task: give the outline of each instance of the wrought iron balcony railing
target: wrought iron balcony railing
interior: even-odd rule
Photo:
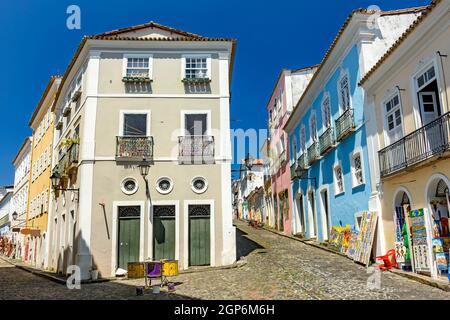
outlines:
[[[179,163],[184,164],[203,164],[214,163],[214,153],[215,155],[214,147],[215,145],[213,136],[179,136]]]
[[[316,161],[319,159],[319,153],[318,142],[314,141],[310,147],[308,147],[308,152],[307,150],[308,156],[308,164],[311,165]]]
[[[56,168],[58,172],[62,175],[66,175],[70,173],[72,169],[76,168],[78,163],[79,155],[79,145],[78,143],[74,143],[69,147],[68,147],[66,151],[61,155]]]
[[[297,178],[302,176],[306,173],[308,166],[306,162],[306,152],[303,152],[299,157],[297,160],[296,167],[295,171],[296,171],[295,177]]]
[[[295,161],[290,167],[290,174],[291,180],[295,179],[296,177],[297,164]]]
[[[329,126],[319,138],[319,143],[320,155],[323,155],[328,151],[334,146],[334,141],[333,128]]]
[[[380,175],[384,177],[417,164],[442,153],[450,149],[450,112],[449,112],[431,122],[390,145],[379,151]]]
[[[354,130],[355,127],[354,122],[354,114],[353,109],[349,108],[344,111],[344,113],[335,121],[336,135],[336,141],[340,141]]]
[[[153,137],[149,136],[116,136],[116,160],[125,161],[147,161],[153,159]]]

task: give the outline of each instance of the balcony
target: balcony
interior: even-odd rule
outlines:
[[[297,164],[295,161],[290,167],[290,174],[291,180],[295,179],[296,178],[296,174]]]
[[[332,127],[328,127],[325,131],[319,138],[319,144],[320,154],[321,156],[325,154],[334,147],[334,140],[333,129]]]
[[[67,148],[65,152],[61,155],[57,166],[57,170],[62,176],[72,173],[73,170],[77,168],[79,157],[79,145],[78,143],[74,143],[69,147]]]
[[[297,159],[296,173],[296,177],[299,177],[306,173],[308,166],[306,163],[306,156],[304,151],[301,156]]]
[[[121,161],[147,161],[152,160],[153,156],[153,137],[149,136],[117,136],[116,139],[116,160]]]
[[[450,149],[450,112],[440,117],[383,149],[379,151],[380,173],[381,177],[385,177],[397,172],[418,164],[435,156],[439,156]]]
[[[353,109],[349,108],[350,109],[345,110],[343,114],[335,121],[336,133],[336,137],[337,141],[340,141],[348,135],[353,132],[355,127],[354,122],[354,114]]]
[[[320,158],[319,153],[318,142],[315,141],[308,149],[307,151],[308,157],[308,164],[311,165]]]
[[[213,136],[179,136],[179,164],[209,164],[214,163],[214,147],[215,145]]]

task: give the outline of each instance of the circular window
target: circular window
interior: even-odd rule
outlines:
[[[173,188],[173,184],[171,179],[166,177],[165,177],[158,179],[158,180],[156,184],[157,191],[162,194],[167,194],[171,192]]]
[[[192,180],[191,185],[192,190],[197,193],[201,193],[205,192],[208,186],[206,181],[207,180],[202,177],[197,177]]]
[[[129,195],[133,194],[138,190],[138,186],[137,181],[133,178],[127,178],[122,181],[121,188],[124,193]]]

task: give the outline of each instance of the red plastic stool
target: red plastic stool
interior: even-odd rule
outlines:
[[[377,256],[376,259],[379,260],[383,261],[383,264],[378,265],[379,268],[383,271],[390,269],[393,267],[398,267],[395,256],[395,251],[393,248],[386,253],[386,255],[381,256]]]

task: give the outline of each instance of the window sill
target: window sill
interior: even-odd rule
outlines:
[[[186,84],[197,84],[210,83],[211,81],[211,79],[207,78],[185,78],[181,80],[183,81],[182,82]]]
[[[122,81],[126,83],[142,83],[142,82],[146,83],[153,82],[151,81],[153,80],[148,77],[130,77],[126,76],[122,78]]]
[[[352,185],[352,189],[356,189],[357,188],[365,185],[365,182],[363,182],[363,183],[355,185]]]
[[[345,194],[345,191],[342,191],[338,193],[335,193],[335,197],[341,196],[341,195]]]

